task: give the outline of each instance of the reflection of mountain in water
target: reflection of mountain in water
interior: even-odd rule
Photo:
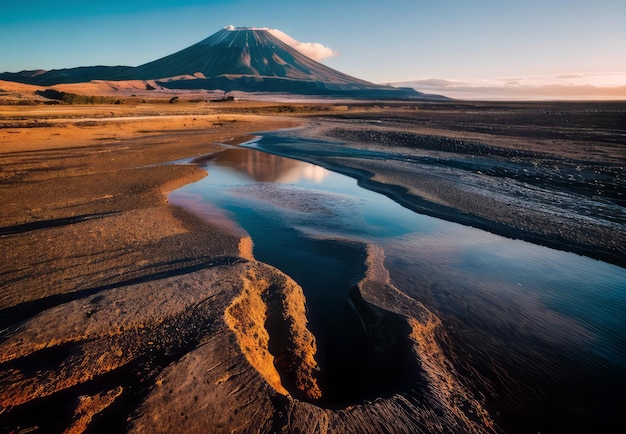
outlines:
[[[202,159],[195,160],[196,163],[202,163],[205,161],[210,161],[219,166],[232,169],[258,182],[294,183],[302,179],[311,180],[315,182],[320,182],[328,175],[326,169],[307,163],[295,160],[288,159],[265,153],[242,148],[240,149],[230,149],[210,156]]]

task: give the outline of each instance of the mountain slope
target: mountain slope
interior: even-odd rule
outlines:
[[[134,77],[140,79],[153,79],[200,73],[206,77],[214,77],[222,75],[242,75],[268,77],[278,77],[346,84],[372,85],[366,82],[342,73],[324,65],[302,54],[271,34],[269,29],[225,28],[202,41],[176,53],[138,67],[131,72]]]
[[[251,92],[279,92],[310,95],[331,95],[370,98],[419,98],[438,99],[435,95],[425,95],[412,89],[378,85],[347,75],[307,57],[273,34],[270,29],[247,28],[235,28],[230,26],[187,48],[157,60],[135,67],[120,66],[112,67],[99,66],[45,71],[26,71],[0,74],[0,79],[47,86],[96,80],[157,80],[160,86],[173,89],[218,89],[226,91],[237,90]]]

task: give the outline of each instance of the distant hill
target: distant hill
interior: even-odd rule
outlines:
[[[44,71],[46,70],[23,71],[15,73],[8,72],[0,73],[0,80],[12,81],[27,84],[45,86],[50,86],[60,84],[88,82],[94,80],[125,80],[126,73],[134,68],[126,66],[92,66],[90,67],[82,67]]]
[[[160,86],[170,89],[217,89],[225,91],[274,92],[308,95],[322,95],[380,99],[385,98],[446,99],[437,95],[427,95],[410,88],[401,88],[375,84],[350,76],[320,63],[304,55],[276,36],[270,29],[240,28],[230,26],[191,46],[168,56],[136,67],[122,66],[97,66],[62,69],[46,71],[42,70],[0,73],[0,79],[33,85],[50,86],[59,84],[80,83],[96,80],[121,81],[126,80],[154,80]]]

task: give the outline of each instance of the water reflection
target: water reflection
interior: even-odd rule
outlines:
[[[248,149],[242,148],[234,148],[215,154],[195,159],[193,163],[204,165],[211,164],[219,167],[231,169],[257,182],[267,182],[291,184],[304,180],[309,180],[319,184],[327,177],[329,172],[324,168],[314,165],[261,152],[252,152]]]

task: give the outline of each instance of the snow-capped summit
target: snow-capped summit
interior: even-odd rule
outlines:
[[[324,65],[305,55],[287,42],[289,37],[276,29],[228,26],[205,39],[185,49],[155,61],[139,66],[132,71],[133,78],[142,79],[154,79],[201,73],[204,77],[235,76],[267,77],[302,80],[345,85],[368,86],[372,84],[345,74]]]

